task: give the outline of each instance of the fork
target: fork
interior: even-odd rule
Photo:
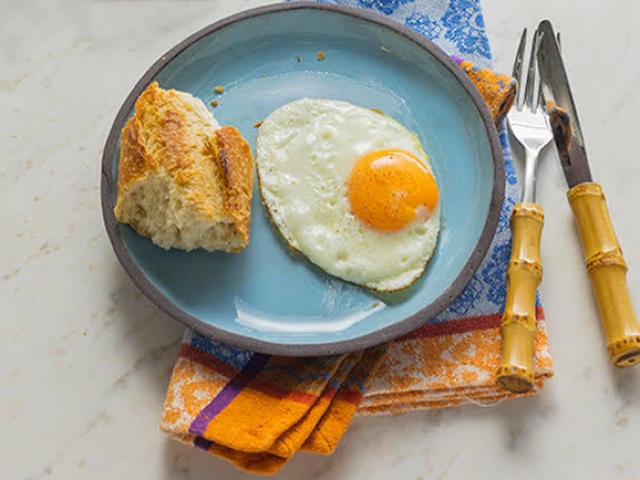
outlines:
[[[506,300],[500,328],[502,340],[501,357],[496,374],[496,383],[500,388],[516,393],[524,393],[530,390],[534,384],[533,361],[535,335],[537,330],[536,309],[536,290],[542,278],[542,269],[540,257],[540,242],[544,219],[542,207],[535,202],[536,170],[539,155],[552,139],[552,134],[539,90],[536,86],[537,69],[536,54],[539,44],[539,35],[537,31],[533,35],[527,72],[522,72],[527,40],[526,27],[521,36],[514,64],[513,75],[519,86],[525,84],[524,93],[518,88],[518,97],[507,116],[508,127],[514,137],[525,151],[525,177],[520,202],[515,205],[510,220],[512,235],[511,254],[507,270]]]

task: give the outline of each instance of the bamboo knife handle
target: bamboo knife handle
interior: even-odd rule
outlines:
[[[617,367],[630,367],[640,362],[640,328],[633,309],[626,279],[627,265],[621,250],[612,225],[604,193],[602,187],[596,183],[582,183],[571,188],[567,195],[578,224],[582,239],[587,270],[597,302],[611,362]]]
[[[536,309],[536,291],[542,277],[542,270],[540,256],[540,246],[541,234],[544,222],[544,215],[541,206],[534,203],[525,202],[515,205],[510,222],[512,233],[511,255],[507,271],[506,303],[500,329],[502,338],[501,357],[496,374],[496,382],[499,387],[515,393],[525,393],[533,387],[534,377],[533,367],[534,341],[537,328]]]

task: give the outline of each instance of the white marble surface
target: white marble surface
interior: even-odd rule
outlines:
[[[267,3],[261,0],[170,1],[1,1],[0,25],[0,106],[0,216],[2,228],[0,243],[0,473],[1,479],[201,479],[245,477],[230,465],[169,440],[157,427],[164,392],[183,329],[139,294],[117,262],[103,229],[98,196],[101,151],[115,112],[139,75],[164,51],[196,29],[240,9]],[[329,457],[300,454],[276,477],[284,479],[382,478],[423,479],[494,478],[640,478],[636,431],[640,426],[640,368],[620,372],[609,366],[565,193],[565,185],[554,154],[549,154],[541,165],[539,198],[548,215],[542,242],[545,276],[542,286],[557,374],[540,397],[508,402],[494,408],[467,407],[382,418],[357,418],[335,454]],[[634,304],[640,309],[640,225],[638,218],[640,167],[636,152],[639,67],[635,59],[640,55],[639,2],[588,0],[484,0],[486,19],[498,69],[509,72],[519,30],[549,16],[565,34],[563,47],[571,73],[594,171],[608,193],[613,218],[631,269],[629,278]]]

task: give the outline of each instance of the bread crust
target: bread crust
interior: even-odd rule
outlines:
[[[122,205],[130,188],[153,172],[158,170],[187,192],[182,201],[209,221],[233,224],[240,234],[246,247],[249,241],[252,190],[253,186],[253,156],[247,142],[235,128],[230,126],[219,127],[202,102],[183,92],[161,89],[156,82],[152,82],[136,101],[135,112],[122,130],[117,190],[117,200],[114,212],[118,221],[128,223],[142,235],[151,236],[152,232],[145,231],[124,215]]]
[[[224,126],[216,130],[216,141],[217,157],[224,182],[223,195],[223,203],[225,211],[234,219],[236,226],[243,237],[246,245],[248,242],[250,230],[251,204],[253,188],[253,178],[254,164],[252,152],[248,144],[235,127],[229,126]]]

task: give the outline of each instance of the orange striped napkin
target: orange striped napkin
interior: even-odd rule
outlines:
[[[381,415],[401,413],[417,409],[428,409],[450,407],[468,403],[489,405],[517,395],[496,388],[494,377],[500,354],[501,339],[499,329],[501,313],[428,324],[391,344],[386,359],[375,374],[370,387],[359,406],[358,413],[362,415]],[[546,380],[553,375],[553,365],[549,350],[543,307],[537,306],[538,329],[535,342],[534,373],[535,377],[534,388],[528,395],[538,393]]]

